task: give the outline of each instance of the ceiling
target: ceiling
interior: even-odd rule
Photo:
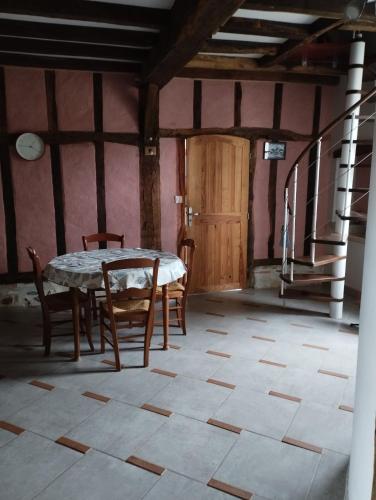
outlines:
[[[358,23],[343,24],[343,0],[262,0],[242,1],[223,0],[219,3],[214,0],[199,2],[192,0],[100,0],[70,0],[56,2],[49,0],[9,0],[0,2],[0,64],[104,71],[133,72],[138,81],[152,81],[161,86],[174,76],[206,78],[258,79],[297,81],[313,81],[321,79],[323,83],[334,83],[346,69],[349,43],[354,29],[374,33],[376,29],[374,6],[367,6]]]

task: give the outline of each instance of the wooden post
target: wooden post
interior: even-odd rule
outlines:
[[[160,166],[159,161],[160,153],[159,130],[159,87],[154,84],[148,84],[140,90],[140,114],[139,118],[141,138],[140,143],[140,193],[141,215],[141,246],[144,248],[161,249],[161,211],[160,188]]]

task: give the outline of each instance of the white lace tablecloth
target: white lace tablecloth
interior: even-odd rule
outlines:
[[[57,284],[69,287],[79,287],[91,289],[104,288],[104,284],[101,264],[121,259],[142,258],[154,259],[159,258],[160,262],[158,277],[158,286],[171,283],[182,277],[186,272],[185,266],[181,259],[171,253],[145,249],[133,248],[129,249],[109,249],[75,252],[56,257],[49,262],[44,271],[45,278]],[[110,272],[111,286],[115,291],[127,288],[143,288],[152,286],[152,268],[145,268],[141,269],[130,269]]]

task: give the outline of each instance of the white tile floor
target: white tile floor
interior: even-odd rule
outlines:
[[[0,419],[26,430],[18,434],[0,428],[0,495],[2,500],[116,499],[137,500],[211,500],[234,498],[206,485],[212,478],[253,493],[254,500],[335,500],[343,498],[351,435],[352,413],[339,408],[342,404],[352,407],[358,336],[356,330],[349,329],[349,324],[358,320],[358,306],[350,299],[346,301],[344,320],[337,322],[325,316],[327,305],[291,302],[284,307],[274,291],[246,291],[194,296],[190,299],[187,338],[173,328],[170,342],[180,349],[160,350],[160,329],[156,329],[149,368],[141,369],[142,353],[134,343],[126,344],[121,357],[125,367],[121,373],[113,372],[111,366],[102,363],[103,359],[113,359],[111,350],[104,355],[85,353],[79,363],[73,363],[65,356],[72,348],[72,339],[68,336],[53,341],[51,357],[45,359],[40,343],[41,321],[38,309],[1,308],[0,313],[0,397]],[[160,476],[125,462],[130,454],[167,469]],[[85,455],[54,442],[63,435],[90,448]],[[240,428],[238,433],[208,424],[208,418]],[[141,408],[146,403],[171,411],[168,417]],[[106,403],[83,396],[86,390],[111,399]],[[50,391],[29,384],[34,379],[54,386]],[[174,372],[177,376],[171,377],[152,372],[153,368]],[[282,442],[285,437],[302,442],[303,448]],[[229,387],[208,383],[208,379],[235,385]],[[225,353],[231,357],[220,357],[207,351]],[[270,390],[287,396],[291,399],[269,394]],[[315,446],[315,452],[303,447]],[[209,328],[223,333],[208,332]]]

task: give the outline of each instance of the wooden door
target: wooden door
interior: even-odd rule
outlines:
[[[248,205],[249,163],[250,144],[248,140],[236,137],[216,135],[212,136],[199,136],[191,138],[187,141],[186,207],[192,211],[191,224],[187,215],[187,236],[195,240],[197,247],[195,257],[191,288],[192,292],[221,290],[243,288],[246,284]]]

